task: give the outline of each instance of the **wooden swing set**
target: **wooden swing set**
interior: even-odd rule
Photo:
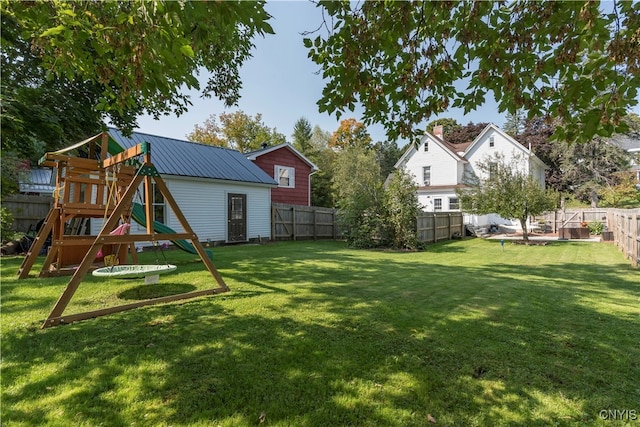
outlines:
[[[45,154],[40,161],[41,165],[56,168],[56,192],[54,196],[54,203],[18,271],[19,279],[27,278],[50,233],[51,245],[38,277],[48,277],[66,275],[72,276],[65,289],[41,327],[44,328],[110,314],[148,305],[185,299],[225,292],[229,289],[183,214],[151,160],[151,145],[144,142],[125,150],[112,140],[107,131],[60,151]],[[139,266],[134,243],[148,241],[156,243],[161,240],[190,240],[196,252],[217,283],[218,287],[145,300],[77,314],[63,315],[74,294],[87,273],[105,265],[96,263],[96,257],[100,255],[118,266],[109,269],[127,270],[138,275],[158,274],[175,269],[175,266]],[[185,232],[155,233],[153,221],[152,183],[165,199]],[[111,232],[131,220],[133,199],[140,185],[144,186],[146,234],[129,234],[127,226],[117,233]],[[88,218],[105,218],[105,223],[97,236],[73,234],[73,224],[84,224]],[[95,276],[118,276],[101,267],[103,274]],[[82,157],[69,155],[72,150],[82,150]],[[134,265],[125,265],[129,252]]]

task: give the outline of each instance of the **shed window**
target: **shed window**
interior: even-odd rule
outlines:
[[[153,220],[161,223],[166,224],[166,214],[165,201],[164,197],[157,187],[155,183],[152,183],[152,204],[153,208],[152,210],[153,216]],[[142,188],[142,201],[147,200],[144,196],[144,185]]]
[[[295,169],[291,167],[281,166],[275,165],[275,178],[278,183],[279,187],[290,188],[295,188]]]

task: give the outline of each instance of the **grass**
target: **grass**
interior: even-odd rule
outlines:
[[[498,242],[469,240],[430,245],[425,252],[408,253],[350,250],[341,242],[298,242],[216,248],[214,261],[232,291],[221,295],[149,307],[44,330],[38,328],[64,288],[68,278],[14,280],[21,258],[2,258],[2,425],[7,426],[49,425],[54,426],[246,426],[251,425],[292,426],[430,426],[429,415],[440,425],[456,426],[545,425],[632,425],[640,412],[640,275],[611,244],[557,242],[544,247],[506,246],[503,253]],[[142,286],[141,280],[98,280],[88,276],[67,310],[71,313],[146,298],[214,286],[213,280],[193,255],[171,250],[166,257],[179,268],[176,274],[162,276],[159,284]],[[599,418],[601,410],[628,410],[613,421]],[[143,254],[147,262],[155,262],[152,254]]]

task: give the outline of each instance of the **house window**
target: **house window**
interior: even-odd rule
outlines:
[[[490,162],[492,163],[489,163],[489,179],[491,180],[497,178],[498,164],[494,162]]]
[[[295,188],[295,169],[291,167],[280,166],[276,165],[275,168],[275,178],[278,183],[279,187],[290,188]]]
[[[442,211],[442,199],[440,198],[435,198],[434,201],[434,211]]]
[[[430,166],[427,166],[423,167],[423,185],[425,186],[429,186],[431,181],[431,168]]]
[[[152,212],[154,221],[165,224],[166,216],[165,200],[163,195],[157,187],[155,183],[152,183],[152,205],[153,207]],[[147,200],[144,196],[144,186],[143,189],[143,200]]]
[[[495,143],[494,138],[494,136],[491,136],[489,140],[489,145],[490,147],[494,147]]]
[[[449,199],[449,210],[458,210],[460,209],[459,200],[457,197],[452,197],[450,198]]]
[[[424,152],[428,152],[429,150],[429,144],[430,143],[426,142],[424,144]]]

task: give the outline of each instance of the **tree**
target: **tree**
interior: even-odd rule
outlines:
[[[0,51],[2,78],[0,85],[2,180],[2,196],[17,191],[19,172],[29,164],[35,165],[44,152],[54,151],[98,133],[102,130],[105,113],[98,112],[93,108],[100,95],[96,85],[78,80],[69,80],[65,77],[48,77],[41,67],[41,59],[35,55],[30,46],[20,34],[11,17],[2,15],[2,41]],[[110,118],[115,123],[131,120],[131,115],[119,116],[114,115]]]
[[[528,173],[525,166],[528,162],[523,157],[515,156],[508,161],[501,154],[496,154],[480,162],[476,165],[480,175],[467,176],[465,180],[466,187],[457,191],[462,208],[466,212],[483,215],[485,214],[496,213],[504,218],[519,220],[523,233],[523,240],[528,241],[527,220],[529,216],[541,214],[556,207],[556,197],[553,192],[547,191]]]
[[[395,169],[395,165],[403,153],[395,141],[380,141],[373,145],[380,168],[381,176],[384,181]]]
[[[202,126],[196,125],[193,132],[187,135],[187,139],[191,141],[226,147],[243,152],[260,149],[264,144],[269,145],[277,145],[286,142],[285,136],[267,126],[263,123],[261,114],[259,113],[252,117],[248,115],[241,110],[231,113],[223,113],[219,115],[220,124],[218,125],[215,114],[213,114],[206,120]]]
[[[184,88],[201,90],[196,74],[205,68],[211,75],[201,94],[206,97],[214,95],[230,106],[237,102],[241,85],[239,73],[240,66],[250,57],[254,36],[274,33],[268,22],[270,16],[264,9],[264,2],[187,2],[134,0],[130,1],[81,2],[61,0],[42,2],[30,2],[1,0],[0,7],[3,23],[9,23],[12,31],[21,35],[41,61],[40,65],[49,76],[96,85],[100,94],[95,109],[124,115],[129,111],[149,113],[157,118],[163,114],[185,112],[190,104],[189,96],[183,93]],[[3,36],[7,27],[3,24]]]
[[[507,113],[505,124],[503,125],[503,129],[506,133],[515,138],[524,132],[525,127],[526,117],[524,111],[520,109],[513,113]]]
[[[530,118],[558,119],[560,125],[555,130],[554,139],[585,142],[597,134],[607,136],[626,129],[622,118],[630,106],[636,105],[640,76],[640,2],[621,1],[601,7],[600,3],[585,1],[567,2],[318,2],[331,20],[317,30],[320,34],[309,33],[304,41],[311,59],[320,66],[327,82],[318,103],[320,111],[340,116],[360,103],[364,109],[363,120],[365,124],[382,123],[390,139],[415,137],[418,124],[455,106],[468,112],[481,106],[491,91],[501,112],[512,113],[524,108]],[[466,90],[460,90],[460,82],[467,85]]]
[[[630,156],[626,151],[604,139],[599,137],[583,144],[561,144],[556,150],[560,150],[560,167],[562,174],[561,188],[565,191],[570,192],[572,196],[584,202],[591,200],[591,192],[594,191],[600,195],[603,193],[604,189],[615,185],[618,180],[616,173],[627,171],[630,166]]]
[[[638,187],[636,175],[633,171],[627,171],[625,172],[619,172],[615,174],[615,182],[611,185],[606,187],[602,192],[602,202],[601,206],[605,207],[624,208],[635,208],[640,206],[640,188]]]
[[[222,129],[218,123],[215,114],[212,114],[204,121],[202,125],[196,124],[193,131],[185,136],[191,141],[216,146],[227,147],[227,143]]]
[[[342,150],[353,147],[370,147],[372,140],[363,123],[353,118],[349,118],[341,121],[337,130],[333,133],[329,142],[330,147]]]
[[[474,124],[473,122],[469,122],[466,126],[459,126],[454,128],[448,133],[444,133],[444,141],[454,144],[458,144],[467,143],[473,141],[486,127],[489,123],[480,123]]]
[[[548,167],[545,171],[545,182],[546,186],[560,192],[566,191],[562,169],[563,151],[565,144],[552,142],[551,137],[555,130],[554,126],[539,118],[525,120],[524,127],[521,134],[516,139],[526,147],[530,146],[535,155]]]
[[[596,137],[592,140],[582,144],[569,144],[565,142],[552,142],[551,137],[554,131],[553,126],[540,119],[526,120],[522,134],[518,135],[517,140],[526,146],[531,146],[533,151],[548,167],[545,171],[545,177],[547,186],[583,202],[588,202],[591,197],[591,192],[596,191],[601,197],[619,182],[619,173],[628,170],[630,163],[632,159],[628,152],[618,147],[616,140],[620,138],[634,137],[633,122],[635,115],[631,114],[624,119],[629,121],[629,134],[615,134],[609,138]]]
[[[421,209],[417,196],[417,187],[412,177],[403,169],[393,172],[389,180],[388,185],[385,191],[386,218],[385,222],[390,243],[393,248],[400,249],[407,249],[416,250],[418,247],[418,242],[416,224],[416,218]]]
[[[293,146],[306,156],[311,153],[312,147],[310,142],[312,135],[312,129],[311,125],[307,119],[303,117],[299,118],[294,125],[294,128],[292,136],[293,140]]]
[[[313,206],[331,207],[335,207],[335,191],[332,183],[337,153],[328,146],[331,135],[329,132],[323,131],[317,124],[313,129],[311,137],[309,141],[312,152],[308,157],[318,166],[319,170],[311,176],[311,198]]]
[[[460,127],[460,125],[455,119],[449,118],[443,118],[437,119],[432,121],[427,124],[426,131],[431,133],[435,126],[443,126],[443,134],[448,134],[456,128]]]
[[[386,226],[385,222],[384,201],[385,194],[379,168],[374,152],[361,145],[354,145],[340,152],[336,159],[335,170],[333,180],[341,224],[346,233],[347,242],[354,247],[364,248],[378,246],[387,239],[384,233]]]

